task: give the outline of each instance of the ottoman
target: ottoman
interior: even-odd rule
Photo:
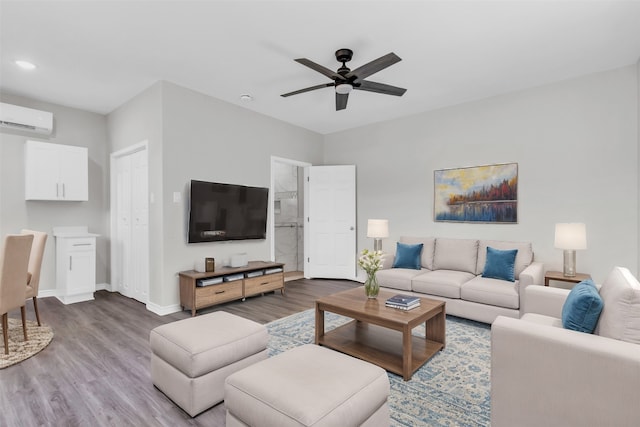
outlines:
[[[383,369],[372,364],[326,348],[310,344],[292,349],[246,368],[227,377],[225,387],[226,426],[271,426],[275,427],[298,426],[390,426],[390,419],[387,401],[390,386],[387,374]]]
[[[174,322],[157,327],[150,332],[151,360],[151,377],[154,385],[192,417],[220,402],[224,399],[224,381],[228,375],[268,357],[266,348],[269,337],[265,327],[255,322],[224,312],[215,312],[204,315]]]

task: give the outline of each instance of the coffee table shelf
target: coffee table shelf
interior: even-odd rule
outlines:
[[[422,298],[420,307],[407,311],[385,307],[385,300],[396,294],[382,290],[377,300],[371,300],[366,297],[361,287],[320,298],[316,302],[316,343],[370,362],[401,376],[406,380],[411,379],[412,374],[445,346],[445,302]],[[325,332],[324,324],[325,310],[354,319],[346,324]],[[425,325],[426,337],[412,336],[412,330],[423,322]]]
[[[379,326],[354,320],[328,332],[319,340],[319,344],[358,358],[369,361],[393,373],[403,376],[403,339],[402,332],[396,331]],[[433,356],[444,347],[443,343],[427,340],[425,338],[411,335],[412,343],[411,374],[417,370]]]

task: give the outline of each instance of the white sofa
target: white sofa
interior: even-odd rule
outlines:
[[[442,238],[428,237],[410,237],[402,236],[399,241],[406,244],[423,244],[420,269],[392,268],[395,254],[384,254],[383,259],[383,267],[376,275],[381,288],[446,301],[446,313],[490,324],[500,315],[516,318],[520,317],[523,306],[523,289],[530,285],[542,285],[544,278],[544,267],[542,263],[534,262],[531,243],[488,240]],[[487,247],[501,250],[518,249],[515,261],[515,282],[482,277],[486,260]]]
[[[640,406],[637,401],[640,388],[640,284],[626,268],[615,267],[598,291],[604,303],[594,334],[572,331],[562,327],[561,315],[564,303],[569,291],[564,289],[534,286],[526,289],[527,311],[521,319],[498,317],[492,325],[491,386],[491,427],[532,426],[640,426]]]

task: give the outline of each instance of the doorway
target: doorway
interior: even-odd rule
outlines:
[[[305,257],[304,248],[304,167],[311,166],[306,163],[282,158],[272,157],[271,168],[271,180],[272,196],[270,205],[272,222],[272,252],[275,262],[284,263],[285,281],[296,280],[304,277],[304,261]]]
[[[117,292],[146,304],[149,299],[149,240],[148,219],[149,215],[148,176],[148,144],[146,140],[140,143],[111,154],[110,168],[111,174],[111,290]]]

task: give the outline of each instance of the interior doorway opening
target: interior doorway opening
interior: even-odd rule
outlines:
[[[272,260],[284,264],[285,281],[295,280],[305,277],[304,270],[305,249],[304,234],[305,217],[304,190],[304,168],[310,164],[293,160],[272,157],[271,166],[271,203],[270,201],[272,232]]]

